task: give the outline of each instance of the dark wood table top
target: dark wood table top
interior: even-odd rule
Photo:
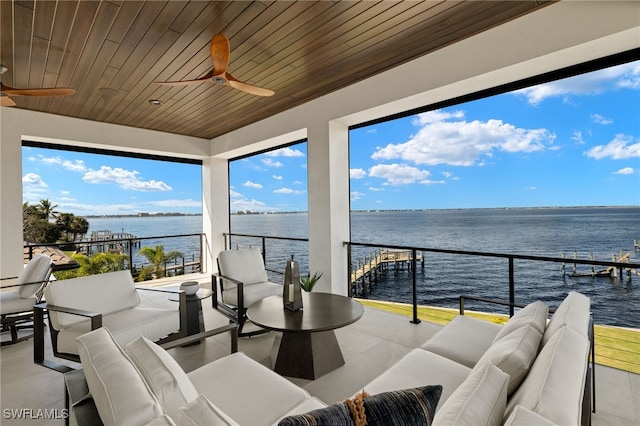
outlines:
[[[275,331],[306,332],[328,331],[348,325],[356,321],[362,316],[364,309],[360,303],[348,297],[327,293],[309,293],[303,292],[303,309],[299,311],[291,311],[283,307],[282,296],[270,296],[251,305],[247,310],[247,317],[255,324],[261,327]]]

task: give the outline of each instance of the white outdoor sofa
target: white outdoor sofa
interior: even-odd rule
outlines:
[[[547,307],[539,302],[532,303],[514,315],[506,325],[500,326],[461,316],[446,326],[424,345],[410,352],[387,371],[362,388],[372,396],[364,399],[365,415],[368,408],[367,401],[377,398],[376,415],[400,412],[404,416],[417,405],[422,423],[438,425],[578,425],[589,423],[589,362],[591,327],[589,298],[572,291],[547,322]],[[345,403],[328,406],[302,389],[241,353],[237,353],[237,329],[231,325],[170,343],[171,347],[184,344],[191,338],[199,339],[222,332],[231,332],[233,353],[186,374],[165,350],[143,338],[136,339],[121,350],[108,331],[99,329],[83,335],[77,339],[83,369],[65,375],[74,416],[80,424],[95,424],[91,416],[98,416],[104,424],[172,425],[212,425],[327,424],[353,424]],[[403,396],[398,398],[398,390],[435,388],[436,405],[414,404]],[[379,398],[392,393],[392,398]]]

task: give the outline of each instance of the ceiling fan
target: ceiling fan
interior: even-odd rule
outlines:
[[[30,89],[17,89],[6,86],[0,82],[0,106],[6,106],[10,107],[16,105],[14,101],[9,97],[18,96],[65,96],[74,94],[76,90],[69,88],[52,88]],[[0,64],[0,77],[8,69]]]
[[[231,87],[254,95],[263,96],[271,96],[276,93],[271,90],[254,86],[240,81],[235,78],[227,72],[230,54],[230,45],[228,40],[223,34],[215,34],[212,39],[210,47],[213,69],[204,76],[195,80],[179,81],[156,82],[156,83],[168,85],[186,85],[198,83],[205,81],[211,81],[217,84],[223,84]]]

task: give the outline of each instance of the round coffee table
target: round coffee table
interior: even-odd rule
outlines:
[[[340,295],[325,293],[303,293],[303,309],[299,311],[289,311],[283,307],[282,297],[276,296],[268,297],[251,305],[246,312],[249,320],[259,326],[270,330],[283,332],[281,336],[276,336],[271,355],[274,371],[282,375],[313,380],[343,365],[344,361],[334,330],[353,323],[361,317],[364,311],[362,305],[353,299]]]

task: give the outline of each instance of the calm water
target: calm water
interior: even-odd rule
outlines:
[[[588,258],[592,253],[597,259],[608,260],[621,252],[630,253],[632,262],[640,263],[640,253],[634,251],[632,240],[640,238],[640,208],[564,208],[560,209],[479,209],[352,213],[352,241],[357,242],[488,252],[559,257],[564,253],[572,257],[575,250],[580,258]],[[543,262],[515,261],[516,300],[522,304],[539,299],[555,307],[571,289],[579,291],[591,297],[593,315],[596,323],[640,328],[640,276],[613,279],[606,277],[579,277],[563,276],[560,264]],[[504,299],[508,296],[508,260],[473,256],[445,255],[425,253],[425,268],[417,271],[419,303],[437,306],[455,307],[460,293]],[[90,218],[91,230],[110,229],[115,232],[123,230],[139,236],[194,233],[201,232],[201,216],[189,217],[115,218]],[[308,219],[306,214],[279,214],[275,215],[261,215],[231,216],[232,232],[263,235],[306,238],[308,234]],[[411,302],[410,275],[405,271],[389,274],[366,296],[373,299]],[[300,261],[302,271],[307,272],[307,242],[267,241],[267,268],[281,270],[291,253]],[[199,243],[197,237],[179,241],[163,240],[142,243],[146,245],[164,244],[166,250],[177,249],[186,254],[199,252]],[[258,239],[233,238],[232,245],[262,245]],[[372,253],[373,249],[356,248],[353,255],[354,262]],[[589,272],[590,266],[578,265],[578,272]],[[572,271],[568,262],[567,273]]]

